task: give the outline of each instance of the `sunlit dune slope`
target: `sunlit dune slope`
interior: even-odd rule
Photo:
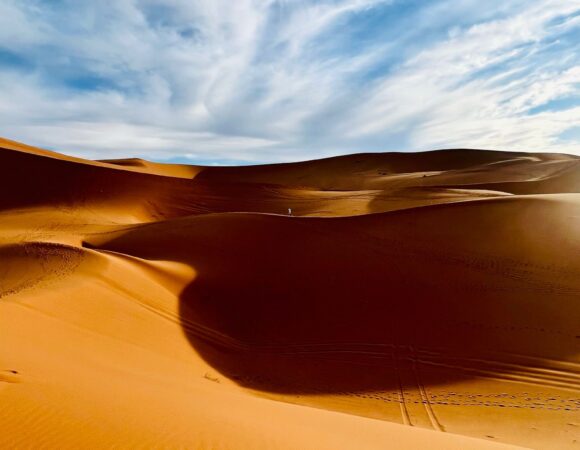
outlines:
[[[580,441],[580,158],[568,155],[465,150],[353,155],[299,163],[242,167],[199,167],[153,163],[135,159],[90,162],[1,139],[0,150],[0,396],[0,448],[308,448],[485,449],[500,448],[575,449]]]

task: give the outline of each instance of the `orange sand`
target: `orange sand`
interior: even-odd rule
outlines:
[[[568,155],[451,150],[412,154],[361,154],[293,164],[222,168],[159,164],[135,159],[88,162],[0,138],[0,448],[98,449],[103,448],[337,449],[491,449],[500,448],[577,449],[580,441],[580,158]]]

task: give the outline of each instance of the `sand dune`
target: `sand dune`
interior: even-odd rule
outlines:
[[[152,163],[138,159],[87,161],[1,139],[0,144],[0,386],[0,448],[308,448],[575,449],[580,443],[580,158],[568,155],[467,150],[353,155],[299,163],[243,167],[200,167]]]

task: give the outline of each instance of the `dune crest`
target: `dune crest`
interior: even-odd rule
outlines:
[[[580,158],[570,155],[458,149],[416,153],[359,154],[297,163],[241,167],[203,167],[154,163],[138,159],[87,161],[0,138],[0,401],[0,448],[312,448],[483,449],[508,448],[575,449],[580,439]]]

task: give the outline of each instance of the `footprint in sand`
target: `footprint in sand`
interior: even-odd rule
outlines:
[[[18,383],[21,381],[21,377],[17,370],[1,370],[0,373],[0,382],[14,383]]]

